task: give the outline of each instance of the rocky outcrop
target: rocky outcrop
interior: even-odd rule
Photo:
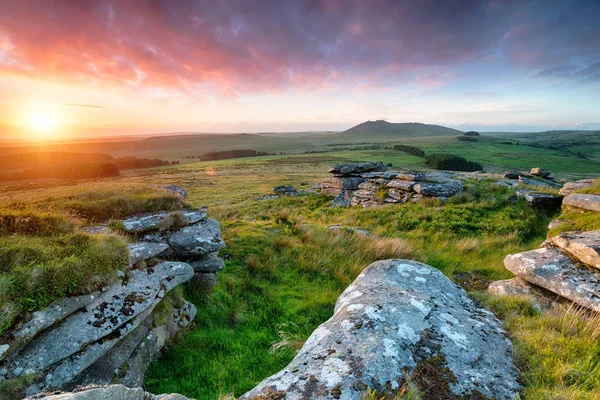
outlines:
[[[187,191],[183,188],[179,186],[173,185],[160,185],[156,188],[164,190],[169,193],[178,196],[183,199],[187,198]]]
[[[82,387],[72,392],[54,393],[39,394],[27,398],[26,400],[193,400],[178,394],[171,394],[155,395],[145,392],[140,388],[131,388],[121,385],[89,385],[91,386]]]
[[[274,188],[274,192],[275,194],[284,195],[293,195],[297,193],[296,187],[292,186],[277,186],[275,187]]]
[[[141,386],[147,367],[167,342],[192,321],[196,314],[196,307],[177,296],[167,294],[175,287],[189,281],[201,280],[204,292],[209,293],[216,280],[215,274],[226,266],[217,254],[224,246],[218,221],[206,218],[206,212],[194,210],[179,212],[165,212],[128,218],[123,225],[131,236],[129,265],[117,272],[116,282],[100,291],[87,295],[64,298],[33,314],[30,320],[14,328],[0,343],[0,387],[6,383],[28,394],[56,389],[69,390],[79,385],[119,383],[129,386]]]
[[[363,175],[365,180],[359,185],[359,189],[353,195],[351,201],[351,205],[366,207],[372,207],[385,204],[404,203],[408,201],[416,202],[425,198],[437,198],[444,200],[451,196],[455,195],[463,190],[463,184],[450,173],[443,174],[438,172],[429,174],[419,172],[403,171],[388,171],[383,173],[373,173]]]
[[[588,309],[600,312],[600,274],[574,262],[560,249],[544,247],[543,248],[507,256],[504,261],[506,268],[519,277],[530,283],[544,288]]]
[[[563,249],[573,257],[585,264],[595,268],[600,269],[600,230],[593,230],[595,231],[581,232],[567,232],[551,238],[550,241],[553,245]]]
[[[580,180],[573,182],[568,182],[563,185],[559,192],[560,195],[566,196],[570,194],[574,191],[584,189],[588,187],[592,186],[594,180],[592,179],[582,179],[584,180]]]
[[[115,347],[141,330],[143,337],[154,322],[153,311],[170,290],[192,278],[194,270],[188,264],[177,262],[164,262],[142,270],[130,270],[123,279],[105,289],[102,293],[63,300],[59,303],[35,313],[34,317],[23,328],[16,331],[8,344],[11,348],[0,363],[0,370],[5,371],[0,377],[0,385],[8,381],[28,376],[32,382],[27,389],[28,394],[46,390],[68,388],[88,372],[104,368],[102,359],[108,356]],[[178,323],[182,326],[187,325],[196,313],[190,303],[181,309],[182,317]],[[115,369],[111,369],[106,380],[94,383],[110,383],[115,377]],[[126,356],[119,368],[130,360]],[[139,379],[142,379],[146,364]]]
[[[577,208],[585,210],[600,212],[600,195],[588,194],[570,194],[565,197],[563,201],[563,205]]]
[[[329,169],[329,173],[332,174],[332,177],[324,179],[321,185],[321,193],[327,195],[336,197],[338,204],[344,200],[349,200],[353,192],[357,190],[359,185],[364,181],[363,174],[371,172],[379,172],[386,171],[387,168],[380,162],[369,162],[365,163],[355,163],[335,165]]]
[[[417,201],[428,197],[445,199],[462,191],[463,187],[460,179],[449,173],[437,172],[429,174],[411,171],[387,171],[382,163],[365,163],[361,164],[343,164],[334,166],[330,170],[333,176],[324,180],[321,185],[321,194],[335,196],[331,206],[354,206],[371,207],[394,203],[404,203],[408,201]]]
[[[178,215],[182,216],[181,223],[186,225],[190,224],[194,224],[205,219],[207,215],[204,211],[188,211],[164,212],[140,216],[131,217],[123,221],[123,225],[128,233],[137,234],[158,230],[164,227],[161,226],[169,215],[173,216]],[[170,227],[165,225],[164,229],[168,229]]]
[[[522,189],[517,189],[516,192],[517,196],[524,198],[532,207],[540,209],[544,209],[552,211],[558,210],[562,203],[562,196],[553,194],[552,193],[538,192],[532,190]]]
[[[263,381],[240,399],[361,399],[368,388],[387,394],[397,393],[409,379],[419,385],[428,398],[458,399],[465,398],[513,399],[518,396],[517,370],[512,361],[510,341],[505,337],[501,324],[493,314],[476,306],[463,290],[446,278],[439,270],[421,263],[405,260],[387,260],[373,263],[345,290],[336,303],[333,316],[314,331],[292,362],[283,370]]]
[[[546,170],[542,168],[537,167],[531,169],[530,172],[531,175],[538,176],[542,178],[551,180],[555,179],[555,175],[550,171]]]

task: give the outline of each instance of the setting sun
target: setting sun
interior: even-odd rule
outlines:
[[[28,117],[27,121],[27,125],[31,128],[32,132],[38,136],[46,138],[53,136],[58,130],[59,126],[59,122],[57,116],[49,112],[43,111],[36,111],[31,113]]]

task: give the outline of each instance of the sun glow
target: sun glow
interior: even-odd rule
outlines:
[[[32,133],[41,138],[49,138],[53,137],[58,133],[60,126],[57,116],[49,112],[45,111],[33,111],[28,117],[26,122],[27,126],[31,129]]]

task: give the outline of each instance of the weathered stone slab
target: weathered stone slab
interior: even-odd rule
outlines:
[[[38,335],[18,352],[11,354],[0,366],[9,370],[8,379],[31,373],[35,373],[60,362],[82,351],[87,351],[88,346],[102,346],[99,340],[116,332],[129,332],[133,326],[128,322],[134,319],[136,323],[140,320],[138,316],[152,309],[170,289],[189,280],[193,275],[193,270],[188,264],[175,262],[166,262],[144,270],[132,270],[127,273],[126,283],[116,283],[98,296],[80,312],[72,314],[60,324],[52,329],[47,329]],[[115,344],[108,340],[106,347],[110,348]]]
[[[412,191],[415,185],[415,181],[401,180],[393,180],[389,182],[385,185],[389,188],[392,188],[405,191]]]
[[[224,261],[218,257],[218,252],[207,254],[207,255],[200,260],[190,262],[190,264],[194,270],[195,273],[215,273],[225,268]]]
[[[156,214],[137,216],[129,218],[123,221],[126,230],[131,233],[140,233],[158,229],[162,220],[171,213],[169,212],[162,212]],[[189,224],[194,224],[206,218],[207,214],[203,211],[194,210],[192,211],[175,211],[182,214],[189,222]]]
[[[75,392],[41,394],[35,395],[25,400],[191,400],[184,396],[177,394],[154,395],[146,392],[140,388],[131,388],[121,385],[108,385],[104,386],[95,385],[79,388]]]
[[[381,186],[375,183],[367,181],[365,181],[358,185],[358,189],[372,191],[377,191]]]
[[[510,341],[505,337],[501,324],[493,314],[476,306],[464,291],[450,281],[438,270],[427,265],[407,260],[386,260],[373,263],[345,290],[336,303],[333,316],[314,331],[292,362],[284,369],[263,381],[254,389],[243,395],[241,399],[275,398],[291,400],[308,399],[335,399],[360,400],[368,387],[378,391],[383,395],[395,393],[410,378],[418,383],[421,377],[413,376],[419,365],[428,365],[440,372],[439,384],[458,398],[486,398],[502,400],[514,399],[519,393],[518,372],[512,361]],[[424,386],[428,388],[433,383],[427,382]]]
[[[557,308],[561,303],[566,302],[571,304],[562,298],[548,291],[544,292],[541,288],[537,287],[518,277],[510,279],[497,281],[491,283],[488,288],[488,292],[491,294],[500,296],[511,295],[522,296],[526,298],[539,310],[549,310]]]
[[[595,231],[579,232],[566,232],[554,237],[550,238],[551,243],[563,249],[583,263],[596,268],[600,269],[600,230],[593,230]]]
[[[370,172],[362,174],[362,177],[366,179],[374,179],[381,178],[387,180],[394,179],[396,176],[398,172],[396,171],[386,171],[382,172]]]
[[[574,191],[582,189],[589,187],[593,184],[594,179],[582,179],[584,180],[580,180],[573,182],[569,182],[565,183],[561,189],[560,188],[559,194],[565,196],[570,194]]]
[[[221,236],[220,223],[214,219],[207,219],[193,225],[185,227],[176,232],[168,239],[168,243],[178,256],[189,257],[199,256],[219,251],[226,246]]]
[[[289,195],[297,193],[297,191],[295,187],[293,186],[275,186],[274,189],[274,193],[278,194]]]
[[[536,167],[531,169],[530,172],[531,175],[537,176],[541,177],[545,179],[554,179],[555,175],[550,171],[545,169]]]
[[[169,247],[168,245],[163,243],[143,242],[136,243],[131,243],[128,245],[130,253],[129,262],[130,267],[142,261],[144,261],[157,256],[165,252]]]
[[[127,362],[127,371],[123,377],[117,379],[117,383],[123,384],[129,387],[143,387],[145,374],[148,367],[158,354],[168,340],[177,334],[178,331],[188,326],[195,317],[197,312],[195,306],[189,302],[185,301],[181,307],[168,316],[165,324],[154,327],[149,333],[147,330],[144,339],[138,343],[137,347],[134,347],[132,352]]]
[[[181,187],[176,185],[160,185],[156,187],[158,188],[167,191],[167,192],[175,195],[180,197],[184,199],[187,198],[187,191]]]
[[[45,308],[41,310],[34,312],[31,319],[19,329],[15,331],[10,339],[9,343],[5,344],[6,348],[4,355],[0,355],[0,361],[9,354],[8,349],[11,353],[21,348],[39,333],[51,326],[61,321],[76,311],[86,306],[95,300],[100,293],[96,292],[91,294],[63,298],[54,302]]]
[[[398,201],[399,202],[406,202],[408,199],[410,195],[411,194],[405,191],[392,188],[391,188],[387,190],[387,195],[388,197]]]
[[[522,197],[532,206],[537,208],[558,209],[562,203],[562,197],[560,196],[549,193],[537,192],[525,190],[517,190],[516,192],[517,196]]]
[[[398,172],[396,176],[397,179],[405,181],[422,181],[426,179],[426,175],[425,173],[417,172],[406,171],[402,172]]]
[[[463,186],[458,182],[449,182],[445,183],[419,183],[413,186],[414,191],[420,194],[428,196],[443,197],[449,197],[455,195],[463,190]]]
[[[574,264],[561,250],[554,248],[542,248],[536,250],[515,254],[508,255],[504,261],[506,268],[522,279],[546,289],[591,310],[600,312],[600,273]]]
[[[570,194],[563,199],[563,205],[579,208],[587,210],[600,212],[600,195],[588,194]]]
[[[361,177],[330,177],[324,179],[321,185],[321,193],[327,195],[335,196],[343,190],[350,191],[357,190],[360,183],[361,183],[365,180]]]
[[[372,172],[382,172],[388,169],[380,162],[367,162],[365,163],[357,163],[339,164],[334,166],[330,168],[328,172],[334,174],[339,174],[344,175],[361,173]]]

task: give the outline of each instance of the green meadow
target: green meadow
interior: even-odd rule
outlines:
[[[311,185],[322,180],[332,164],[351,161],[381,161],[397,169],[426,169],[425,159],[391,149],[393,143],[412,144],[428,153],[439,152],[458,154],[483,164],[486,170],[499,172],[540,166],[557,172],[559,178],[571,179],[599,175],[600,163],[550,149],[500,143],[501,139],[484,139],[477,142],[461,142],[450,136],[433,141],[420,138],[383,144],[383,148],[351,149],[362,145],[327,145],[327,152],[289,154],[186,164],[128,171],[119,178],[90,181],[41,181],[30,184],[19,182],[1,185],[3,195],[0,204],[3,216],[0,243],[4,256],[8,253],[12,261],[2,269],[0,298],[14,307],[3,307],[4,327],[61,295],[88,291],[112,279],[126,256],[121,251],[126,238],[119,235],[102,239],[107,243],[79,239],[78,227],[117,220],[135,212],[208,206],[210,216],[220,220],[227,248],[221,252],[228,267],[219,273],[217,284],[209,298],[197,295],[191,286],[184,289],[184,296],[195,304],[199,312],[192,326],[151,365],[146,377],[146,388],[155,394],[176,392],[199,399],[222,399],[240,395],[286,365],[314,329],[331,316],[336,298],[370,262],[390,258],[407,258],[431,264],[467,290],[471,296],[502,318],[515,347],[516,361],[522,375],[525,399],[595,399],[600,391],[600,341],[596,321],[587,323],[566,313],[541,314],[523,298],[493,298],[485,293],[490,281],[512,277],[501,262],[507,254],[535,248],[547,237],[547,224],[555,216],[533,211],[523,200],[512,201],[513,191],[488,180],[467,182],[464,192],[443,204],[433,201],[370,209],[329,207],[330,198],[314,193],[294,198],[255,200],[281,184],[309,190]],[[185,204],[150,187],[158,184],[173,184],[185,187],[189,195]],[[373,236],[329,231],[331,224],[372,230]],[[65,270],[79,271],[89,263],[99,280],[91,280],[82,271],[66,278]],[[578,215],[573,217],[573,226],[599,227],[596,221]],[[53,250],[58,242],[75,257],[68,265],[61,262],[63,254]],[[25,289],[45,293],[38,298],[18,294]],[[27,276],[36,278],[32,287],[23,286]]]

